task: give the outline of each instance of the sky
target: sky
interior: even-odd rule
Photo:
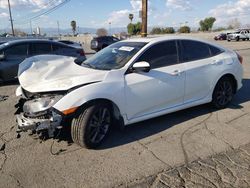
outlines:
[[[134,22],[140,21],[139,15],[139,11],[141,8],[141,0],[10,0],[15,28],[30,28],[30,20],[33,27],[57,28],[57,21],[59,24],[60,28],[70,28],[70,21],[74,19],[79,27],[83,27],[98,28],[103,27],[107,28],[112,27],[126,27],[129,22],[128,16],[130,13],[134,14]],[[164,27],[172,26],[173,27],[178,27],[181,25],[186,24],[192,27],[198,27],[201,19],[212,16],[216,18],[215,27],[223,26],[227,26],[230,21],[237,18],[243,25],[250,24],[250,0],[166,0],[148,0],[149,4],[148,19],[148,23],[149,27],[157,26]],[[6,29],[10,28],[8,8],[7,0],[0,0],[0,29]],[[35,19],[30,19],[47,11],[51,8],[65,1],[67,2],[54,11],[49,14],[44,15]]]

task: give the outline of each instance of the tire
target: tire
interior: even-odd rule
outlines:
[[[247,39],[244,39],[246,38],[242,39],[244,41]]]
[[[215,87],[212,98],[212,103],[214,107],[218,109],[222,109],[226,107],[232,100],[234,92],[234,86],[233,82],[230,78],[226,77],[224,77],[219,80]]]
[[[95,148],[97,147],[103,142],[107,135],[109,131],[112,124],[112,115],[110,106],[106,103],[99,103],[91,105],[90,106],[86,108],[81,112],[78,113],[74,119],[73,117],[71,128],[71,132],[72,140],[76,143],[80,145],[81,147],[90,148]]]
[[[239,41],[241,39],[238,37],[236,37],[236,41]]]

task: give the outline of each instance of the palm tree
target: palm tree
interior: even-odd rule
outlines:
[[[134,15],[133,14],[129,14],[129,19],[131,20],[131,24],[134,17]]]
[[[75,35],[76,27],[76,21],[72,20],[74,21],[71,21],[71,25],[73,33],[73,35]]]

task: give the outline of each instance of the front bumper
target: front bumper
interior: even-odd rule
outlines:
[[[39,118],[34,118],[26,117],[23,113],[16,115],[16,118],[18,130],[17,131],[19,132],[31,130],[37,132],[43,130],[54,130],[57,128],[61,128],[60,125],[62,120],[62,116],[52,112],[52,116],[48,118],[44,118],[44,119],[37,117]]]

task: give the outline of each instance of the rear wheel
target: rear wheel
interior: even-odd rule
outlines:
[[[83,147],[91,148],[95,148],[98,146],[103,142],[107,135],[110,129],[112,122],[112,112],[111,114],[110,106],[106,103],[100,103],[98,104],[94,104],[90,106],[85,109],[72,120],[71,134],[73,141]]]
[[[225,77],[225,78],[220,79],[217,84],[214,90],[212,98],[212,103],[217,109],[221,109],[226,107],[232,100],[234,92],[233,93],[234,89],[233,81],[229,78]]]
[[[240,40],[239,35],[237,38],[236,36],[236,41],[239,41]]]

